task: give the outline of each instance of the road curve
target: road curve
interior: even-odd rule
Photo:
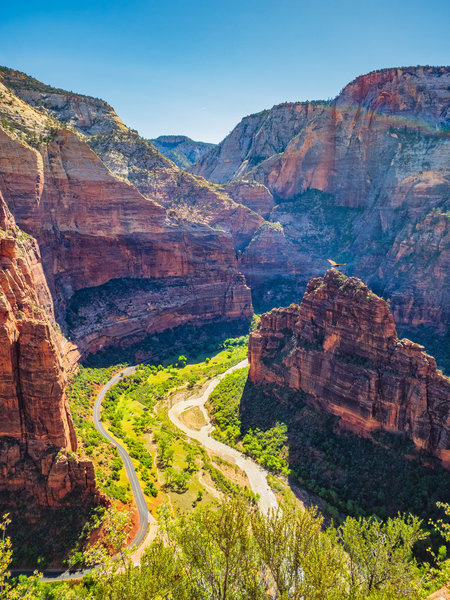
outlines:
[[[247,358],[212,380],[200,396],[179,402],[170,408],[168,415],[173,424],[191,438],[196,440],[222,458],[227,461],[235,464],[245,472],[249,480],[252,491],[259,495],[259,506],[261,511],[266,514],[272,509],[277,508],[278,504],[275,496],[267,481],[268,472],[251,459],[235,449],[209,436],[215,427],[209,422],[209,416],[204,406],[211,393],[225,375],[248,365]],[[208,424],[198,430],[191,429],[185,425],[181,419],[182,413],[193,407],[200,407]]]
[[[204,406],[211,393],[225,375],[248,365],[248,361],[244,360],[213,379],[209,384],[201,396],[182,401],[174,405],[169,411],[169,417],[173,424],[191,438],[195,439],[222,458],[240,467],[246,474],[249,480],[252,491],[259,495],[259,505],[262,512],[267,513],[270,509],[278,507],[276,498],[267,482],[267,476],[268,472],[237,450],[212,438],[210,434],[214,428],[209,422],[209,416]],[[150,523],[150,529],[147,535],[146,544],[147,540],[151,541],[156,533],[157,523],[153,516],[149,513],[143,493],[140,487],[134,466],[126,450],[106,431],[101,422],[100,416],[101,404],[110,388],[116,384],[121,378],[130,375],[135,372],[136,366],[131,366],[124,369],[112,377],[102,388],[96,397],[93,414],[95,426],[98,432],[116,448],[123,461],[136,503],[139,515],[139,528],[130,545],[137,549],[145,537]],[[50,569],[43,572],[42,581],[67,581],[81,578],[93,569],[73,570],[55,570]],[[194,430],[187,427],[180,419],[181,413],[197,405],[202,411],[208,424],[200,430]],[[21,570],[12,570],[10,574],[14,577],[20,575],[32,575],[33,571]]]
[[[106,439],[117,449],[126,469],[127,476],[131,485],[133,495],[138,508],[139,518],[139,528],[134,538],[129,546],[137,548],[145,538],[149,522],[154,519],[149,513],[144,495],[141,489],[133,463],[128,453],[123,446],[110,435],[102,425],[100,416],[101,404],[110,388],[116,384],[121,378],[130,375],[135,372],[136,367],[132,366],[124,369],[111,378],[105,386],[100,390],[95,401],[93,414],[94,424],[98,432]]]
[[[147,537],[150,542],[154,537],[156,530],[156,521],[153,516],[149,513],[146,503],[145,498],[140,486],[134,466],[130,457],[126,450],[106,431],[101,422],[100,414],[101,404],[110,388],[116,384],[121,378],[130,375],[135,371],[136,367],[132,366],[124,369],[112,377],[101,389],[96,398],[93,412],[94,424],[98,432],[106,439],[117,449],[126,469],[127,476],[130,482],[134,498],[138,508],[139,520],[139,527],[137,532],[129,546],[137,549],[146,536],[148,527],[150,522],[151,528]],[[78,570],[62,570],[50,569],[43,572],[42,581],[65,581],[79,579],[92,570],[92,568]],[[21,570],[11,570],[12,576],[25,575],[32,575],[33,571]]]

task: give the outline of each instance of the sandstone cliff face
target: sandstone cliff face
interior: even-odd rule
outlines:
[[[445,465],[450,467],[450,380],[437,370],[434,358],[426,354],[423,347],[407,339],[398,340],[393,318],[385,301],[374,294],[359,279],[346,277],[332,268],[323,277],[310,280],[301,304],[273,310],[263,315],[256,331],[251,334],[249,344],[250,380],[257,385],[273,384],[302,391],[323,410],[341,416],[341,423],[360,433],[368,434],[378,428],[407,434],[419,448],[423,448],[441,458]]]
[[[256,213],[260,215],[264,218],[267,218],[274,207],[274,199],[267,187],[261,184],[244,180],[240,180],[225,184],[220,188],[236,202],[246,206]]]
[[[57,506],[67,503],[87,506],[97,501],[93,464],[88,460],[78,459],[72,452],[76,450],[77,442],[65,395],[65,372],[63,366],[62,338],[45,315],[49,308],[41,304],[40,297],[48,302],[48,296],[43,291],[44,286],[37,247],[33,239],[19,231],[0,194],[0,362],[1,366],[0,395],[0,499],[20,492],[22,498],[29,496],[39,506]]]
[[[233,240],[229,234],[198,223],[181,220],[176,214],[168,216],[164,207],[140,193],[133,185],[112,175],[92,149],[72,131],[63,128],[50,117],[32,108],[0,84],[0,114],[8,123],[0,131],[0,187],[9,206],[21,227],[39,240],[45,274],[54,300],[58,320],[64,325],[66,315],[70,313],[70,329],[82,352],[94,351],[126,339],[133,343],[153,332],[185,323],[203,324],[214,319],[227,320],[248,319],[252,312],[250,292],[237,268]],[[103,287],[111,281],[122,290],[117,304],[111,303]],[[239,206],[224,196],[241,223],[247,236],[248,222],[239,212]],[[153,149],[156,160],[166,161],[170,178],[177,177],[177,168]],[[199,193],[214,194],[204,181]],[[195,177],[188,175],[187,189],[195,187]],[[91,289],[87,306],[80,291]],[[157,173],[155,188],[161,185],[161,169]],[[129,136],[133,146],[133,133],[125,129],[124,136]],[[256,230],[261,218],[253,212]],[[240,211],[251,212],[242,206]]]
[[[174,162],[180,168],[185,169],[189,167],[200,159],[208,151],[215,146],[215,144],[203,142],[197,142],[186,136],[168,135],[164,135],[157,138],[149,140],[162,154]]]
[[[291,139],[302,130],[312,116],[324,110],[326,103],[298,102],[300,103],[288,103],[275,106],[271,109],[245,117],[221,143],[212,149],[190,168],[190,171],[216,183],[225,183],[239,178],[250,171],[258,164],[276,154],[283,152]]]
[[[304,109],[299,105],[285,105],[286,115],[282,125],[275,119],[279,106],[266,113],[244,119],[226,139],[193,166],[192,171],[222,182],[244,178],[263,183],[274,196],[276,205],[266,219],[282,223],[287,243],[282,254],[290,258],[276,263],[265,273],[268,280],[285,276],[294,294],[285,297],[286,281],[278,299],[293,299],[311,277],[322,273],[329,253],[348,262],[348,273],[363,277],[379,293],[391,297],[394,315],[398,324],[437,326],[442,331],[450,319],[448,203],[450,191],[450,69],[446,67],[414,67],[387,69],[359,77],[349,84],[332,103],[317,103]],[[260,269],[256,257],[260,255],[263,263],[268,249],[265,243],[258,248],[253,242],[250,261]],[[273,139],[279,129],[283,143],[270,153],[270,144],[265,144],[266,151],[260,151],[260,140]],[[242,269],[250,282],[257,272],[247,271],[249,259],[242,256]],[[266,280],[266,286],[258,290],[261,295],[273,295],[274,286]],[[250,157],[261,156],[256,167]],[[288,266],[295,265],[297,273]]]
[[[207,182],[202,178],[180,171],[173,162],[158,152],[152,143],[124,125],[111,106],[99,99],[52,88],[22,73],[5,68],[0,71],[0,79],[18,96],[44,113],[39,116],[56,119],[72,127],[83,135],[85,140],[111,172],[134,185],[141,194],[169,209],[172,217],[176,217],[185,222],[206,224],[213,228],[231,233],[236,251],[240,251],[247,245],[263,222],[262,218],[252,210],[252,197],[261,193],[262,185],[249,183],[247,187],[252,190],[249,195],[249,201],[240,204],[224,190]],[[164,136],[162,143],[171,140],[177,147],[184,144],[182,136]]]

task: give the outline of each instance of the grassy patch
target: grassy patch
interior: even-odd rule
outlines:
[[[102,420],[112,435],[125,446],[133,461],[150,510],[156,514],[156,508],[164,500],[168,501],[175,512],[188,510],[200,503],[213,499],[202,484],[202,474],[208,473],[217,488],[225,493],[236,493],[242,489],[228,480],[196,443],[186,439],[172,426],[167,417],[168,404],[164,402],[172,392],[180,388],[191,389],[204,383],[244,359],[247,354],[248,336],[228,339],[216,346],[214,355],[196,363],[182,354],[166,366],[145,364],[138,366],[134,374],[124,378],[108,391],[103,404]],[[200,410],[187,416],[197,424],[205,424]],[[122,484],[120,479],[113,486]]]

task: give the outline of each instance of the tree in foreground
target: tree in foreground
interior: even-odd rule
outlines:
[[[3,600],[33,600],[39,597],[39,575],[36,571],[33,576],[26,578],[21,578],[19,582],[13,585],[9,579],[10,574],[9,569],[12,558],[12,546],[10,538],[6,536],[6,529],[10,522],[8,514],[5,514],[0,524],[0,598]]]
[[[406,518],[398,517],[389,519],[384,523],[374,518],[366,519],[348,517],[337,532],[342,546],[348,557],[349,598],[378,598],[382,599],[399,598],[419,598],[422,587],[418,569],[412,554],[414,544],[419,540],[423,539],[427,536],[421,529],[421,521],[416,517],[410,515]]]
[[[415,517],[389,519],[386,524],[374,519],[348,519],[338,528],[324,528],[322,517],[313,509],[303,509],[288,505],[265,516],[239,498],[222,500],[219,506],[201,507],[174,520],[161,510],[159,534],[143,555],[140,565],[134,567],[123,549],[128,529],[123,515],[112,512],[106,518],[104,537],[85,556],[88,564],[96,563],[96,567],[84,580],[82,585],[65,584],[45,593],[26,596],[24,592],[20,597],[50,600],[338,600],[386,600],[419,598],[421,590],[417,567],[412,556],[414,542],[425,537]],[[10,546],[3,541],[2,556],[3,573],[10,559]],[[5,591],[4,576],[0,581]],[[19,597],[2,595],[7,599]]]

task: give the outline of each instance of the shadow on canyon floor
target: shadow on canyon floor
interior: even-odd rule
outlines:
[[[160,333],[150,334],[143,339],[128,345],[110,347],[104,350],[86,357],[81,364],[87,367],[107,367],[118,364],[155,363],[167,364],[177,359],[182,354],[186,356],[189,362],[202,362],[207,357],[218,352],[218,348],[226,339],[249,334],[250,321],[232,321],[234,322],[214,323],[199,326],[187,324],[171,329],[167,329]]]
[[[374,433],[371,439],[338,428],[339,418],[322,412],[313,407],[304,393],[296,391],[257,387],[247,380],[240,404],[241,430],[243,436],[250,429],[259,428],[264,431],[275,426],[277,422],[286,424],[290,475],[291,483],[318,496],[324,501],[319,507],[336,520],[342,515],[368,516],[373,514],[383,518],[406,512],[411,512],[423,518],[426,527],[429,518],[438,518],[437,501],[450,502],[450,473],[441,467],[439,460],[423,452],[419,452],[406,436],[379,431]]]
[[[56,508],[45,508],[36,506],[33,501],[23,495],[19,499],[2,496],[0,498],[0,515],[8,513],[11,521],[7,529],[7,534],[12,540],[13,555],[12,568],[36,569],[59,568],[64,566],[63,562],[70,554],[83,534],[83,527],[89,522],[94,510],[90,507],[70,506],[63,506]]]

